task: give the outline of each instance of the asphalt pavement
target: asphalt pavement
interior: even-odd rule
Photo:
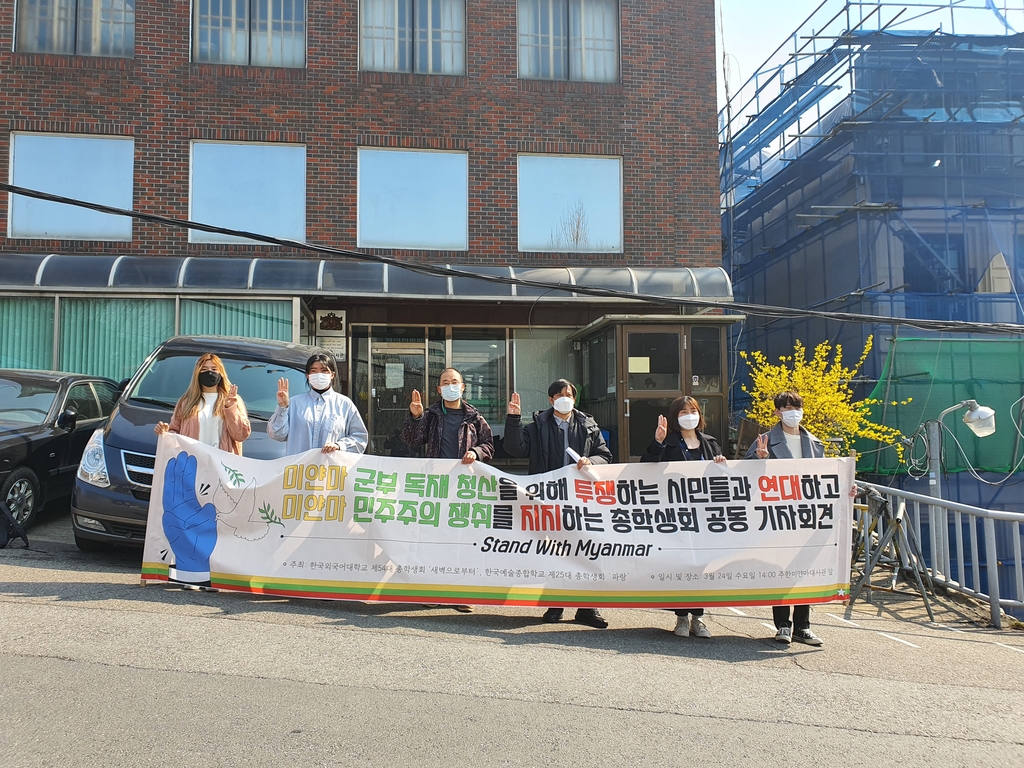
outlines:
[[[539,609],[478,607],[472,615],[421,606],[300,600],[182,590],[161,585],[139,586],[140,551],[80,552],[74,547],[66,505],[53,505],[30,532],[31,550],[17,544],[0,552],[0,760],[5,768],[28,766],[775,766],[1024,766],[1024,632],[984,626],[986,607],[944,596],[936,603],[936,623],[930,623],[918,595],[874,592],[874,603],[814,607],[812,627],[826,641],[821,648],[777,644],[768,608],[715,609],[706,619],[712,639],[676,638],[671,611],[605,610],[611,628],[600,631],[570,622],[542,624]]]

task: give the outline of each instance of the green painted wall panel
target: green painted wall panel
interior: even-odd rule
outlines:
[[[9,297],[0,299],[0,368],[38,369],[48,370],[53,368],[54,310],[54,298]]]

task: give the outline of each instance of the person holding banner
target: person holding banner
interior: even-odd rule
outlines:
[[[401,434],[402,440],[412,448],[425,447],[426,458],[460,459],[465,466],[478,460],[486,461],[493,457],[494,449],[491,428],[477,409],[462,399],[465,387],[461,373],[453,368],[446,368],[440,375],[437,390],[442,399],[424,409],[419,390],[413,390],[408,416]]]
[[[237,455],[242,455],[242,443],[251,435],[251,426],[244,403],[238,395],[238,388],[230,383],[221,359],[216,354],[208,353],[200,356],[196,362],[191,380],[185,393],[178,400],[172,413],[170,423],[158,422],[154,428],[155,434],[175,433]]]
[[[724,464],[727,460],[715,438],[704,433],[705,423],[697,401],[689,396],[681,396],[671,403],[668,416],[659,415],[654,438],[641,457],[641,462],[710,461]],[[673,633],[681,637],[695,636],[701,638],[711,638],[710,632],[703,621],[704,608],[675,609],[677,620]]]
[[[800,425],[803,415],[803,397],[795,391],[785,391],[774,397],[775,415],[779,420],[769,432],[761,434],[749,448],[744,458],[770,459],[819,458],[824,457],[824,447],[822,442]],[[796,605],[792,607],[792,623],[790,619],[790,606],[773,606],[773,617],[777,632],[775,638],[779,643],[790,644],[793,639],[812,646],[821,646],[824,641],[810,630],[810,605]],[[856,493],[856,485],[851,492]]]
[[[442,399],[424,409],[419,391],[413,390],[408,416],[401,434],[403,442],[414,449],[426,445],[425,453],[428,458],[460,459],[463,465],[469,465],[478,460],[486,461],[493,457],[494,449],[491,429],[479,411],[462,399],[465,388],[462,375],[456,368],[448,368],[441,372],[437,389]],[[453,605],[454,610],[470,614],[473,610],[470,605]]]
[[[327,355],[320,353],[310,357],[305,367],[309,390],[290,399],[287,379],[280,378],[277,396],[278,405],[267,424],[267,433],[270,438],[287,444],[287,455],[299,454],[312,449],[319,449],[326,454],[339,450],[360,454],[364,452],[368,441],[367,431],[355,405],[351,400],[333,389],[336,372],[334,360]]]
[[[551,408],[534,414],[533,422],[523,428],[520,395],[514,392],[508,405],[503,446],[509,454],[516,457],[529,457],[529,474],[541,474],[574,464],[581,472],[586,466],[611,463],[612,456],[599,427],[593,417],[575,408],[577,393],[575,386],[566,379],[559,379],[549,386],[548,395]],[[574,620],[596,628],[606,628],[608,623],[595,608],[578,608]],[[543,618],[544,622],[553,623],[561,620],[564,609],[560,607],[547,608]]]

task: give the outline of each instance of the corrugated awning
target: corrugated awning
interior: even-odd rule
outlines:
[[[201,294],[244,291],[262,294],[310,295],[479,301],[510,300],[602,300],[573,291],[574,285],[620,291],[627,300],[630,294],[732,300],[732,285],[726,272],[720,268],[687,268],[575,267],[557,268],[442,265],[443,269],[455,269],[476,274],[544,282],[545,286],[504,284],[460,275],[429,275],[388,264],[347,260],[251,258],[14,254],[0,254],[0,292],[152,293]]]

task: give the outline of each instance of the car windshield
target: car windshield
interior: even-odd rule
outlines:
[[[0,423],[8,425],[43,424],[58,392],[58,385],[44,382],[20,381],[9,378],[0,378]]]
[[[289,388],[292,393],[305,391],[305,376],[303,370],[290,367],[286,364],[221,357],[230,382],[238,387],[238,393],[245,405],[249,415],[268,420],[276,407],[276,396],[279,378],[283,377],[289,380]],[[193,354],[171,353],[157,358],[143,373],[129,396],[130,400],[142,403],[172,408],[188,388],[198,355]]]

